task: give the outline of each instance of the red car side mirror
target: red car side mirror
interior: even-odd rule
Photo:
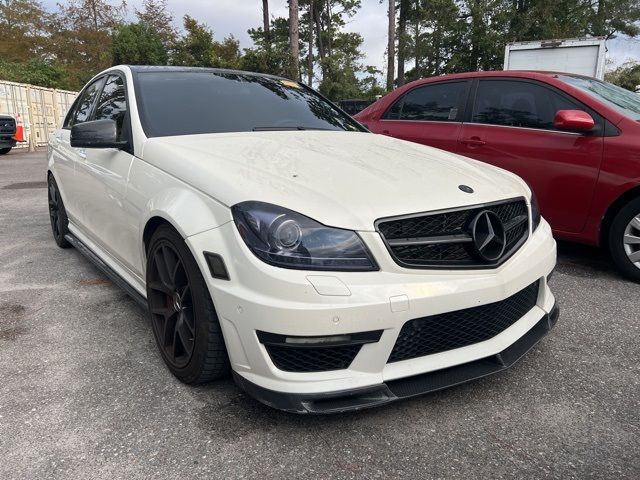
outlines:
[[[591,130],[594,128],[595,124],[594,120],[591,115],[583,111],[577,110],[559,110],[554,117],[554,127],[560,130],[586,132]]]

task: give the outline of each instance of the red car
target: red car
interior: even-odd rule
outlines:
[[[543,216],[549,221],[557,237],[593,245],[608,246],[616,266],[630,278],[640,282],[640,95],[592,78],[562,73],[517,71],[464,73],[419,80],[399,88],[362,111],[354,117],[374,132],[428,145],[480,160],[514,172],[528,182],[537,196]]]

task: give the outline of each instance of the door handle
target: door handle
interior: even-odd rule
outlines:
[[[475,136],[468,139],[465,139],[461,140],[461,143],[471,148],[477,148],[486,145],[486,142],[482,140],[479,137]]]
[[[390,132],[389,130],[384,130],[383,129],[382,134],[388,136],[393,136]]]
[[[86,159],[87,155],[86,153],[86,149],[78,149],[77,152],[79,157],[83,158],[81,159]]]

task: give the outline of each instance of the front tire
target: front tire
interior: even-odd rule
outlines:
[[[640,283],[640,198],[636,198],[623,207],[613,220],[609,234],[609,247],[613,261],[621,272],[630,279]]]
[[[9,153],[11,151],[12,147],[8,147],[6,148],[0,148],[0,155],[4,155]]]
[[[161,225],[152,236],[148,253],[146,278],[148,303],[154,335],[162,357],[170,371],[181,381],[191,384],[205,383],[222,377],[228,374],[230,368],[227,353],[219,321],[204,279],[200,270],[188,247],[177,231],[168,225]]]
[[[55,242],[61,248],[68,248],[72,245],[65,239],[65,235],[69,233],[68,228],[68,220],[65,207],[63,202],[56,182],[52,174],[48,179],[48,194],[49,214],[52,231]]]

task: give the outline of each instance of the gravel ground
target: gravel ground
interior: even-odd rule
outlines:
[[[76,251],[58,249],[51,238],[46,202],[44,153],[12,153],[0,158],[0,479],[173,478],[517,478],[640,478],[639,286],[617,277],[605,255],[595,249],[569,244],[560,245],[559,267],[551,283],[562,309],[558,326],[518,364],[504,373],[441,392],[358,413],[316,417],[286,414],[265,407],[243,394],[229,379],[198,388],[182,385],[165,368],[156,350],[150,326],[144,312]]]

